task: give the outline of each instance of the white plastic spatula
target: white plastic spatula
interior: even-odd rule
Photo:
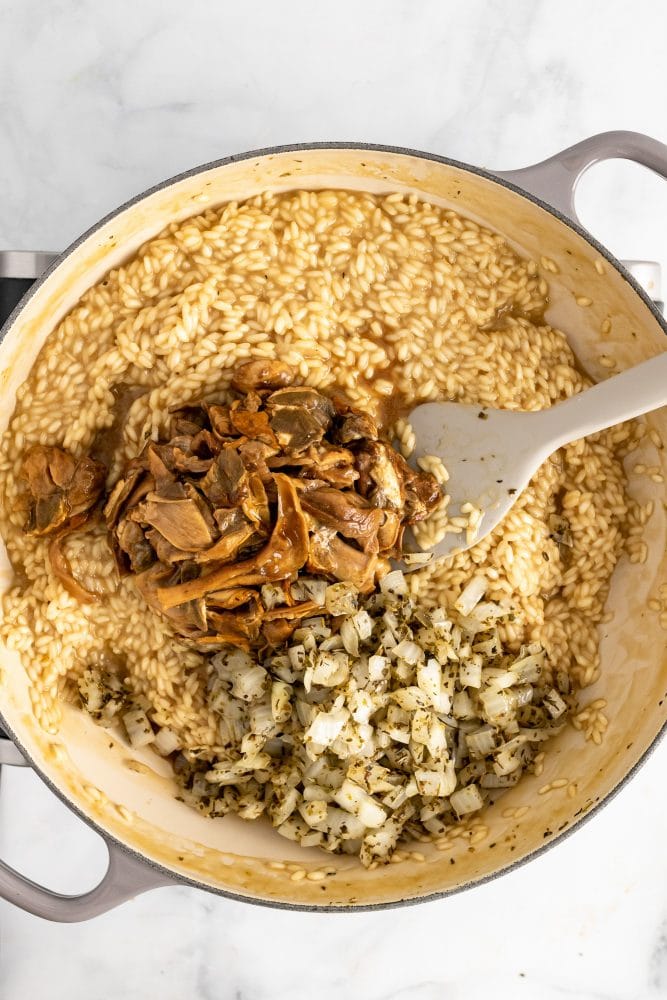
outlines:
[[[461,516],[461,506],[469,502],[483,512],[475,537],[466,541],[466,531],[448,533],[433,548],[434,557],[468,548],[489,533],[505,516],[542,463],[559,447],[667,404],[667,352],[604,381],[548,409],[534,412],[519,412],[453,403],[426,403],[415,408],[408,418],[415,433],[416,446],[409,463],[415,466],[421,456],[434,455],[441,458],[450,476],[446,488],[451,498],[448,517]],[[411,536],[406,538],[406,551],[421,551]]]

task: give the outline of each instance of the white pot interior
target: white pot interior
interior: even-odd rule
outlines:
[[[170,869],[207,885],[254,897],[305,904],[334,905],[380,903],[450,890],[503,869],[545,845],[608,795],[647,750],[665,722],[667,711],[667,665],[665,634],[646,602],[666,577],[664,487],[644,478],[632,495],[657,501],[645,535],[650,551],[646,564],[632,564],[624,556],[615,572],[608,606],[615,616],[602,630],[602,677],[585,698],[605,697],[610,725],[601,747],[568,727],[550,748],[541,777],[528,776],[483,818],[490,832],[478,846],[461,839],[443,853],[418,844],[424,858],[365,872],[353,859],[332,857],[290,844],[262,823],[246,823],[231,816],[211,822],[175,800],[173,787],[152,755],[142,757],[149,770],[130,770],[128,762],[141,756],[93,724],[82,712],[66,708],[61,733],[52,738],[38,728],[31,712],[26,676],[15,654],[3,648],[0,705],[7,722],[36,764],[74,805],[119,840]],[[567,333],[583,369],[596,380],[608,374],[598,361],[601,354],[613,355],[623,369],[664,350],[664,332],[645,304],[613,266],[606,261],[601,275],[594,265],[601,255],[566,225],[509,189],[465,170],[410,155],[371,150],[321,149],[269,154],[204,170],[149,195],[102,225],[63,260],[23,308],[0,347],[1,427],[6,428],[16,395],[47,335],[87,289],[170,222],[200,212],[204,205],[248,197],[262,191],[329,187],[384,191],[409,190],[468,215],[503,234],[509,242],[537,260],[546,253],[561,272],[550,276],[552,301],[547,320]],[[538,787],[563,776],[578,786],[574,799],[560,793],[537,795]],[[646,443],[646,458],[635,452],[631,460],[667,468],[665,453]],[[294,872],[279,863],[330,872],[321,881],[293,880]],[[667,418],[662,410],[648,419],[667,442]],[[12,577],[3,547],[0,583],[6,589]],[[531,807],[519,821],[502,814],[524,805]],[[575,295],[587,295],[594,303],[585,310],[576,305]],[[613,318],[611,333],[603,335],[600,329],[607,315]]]

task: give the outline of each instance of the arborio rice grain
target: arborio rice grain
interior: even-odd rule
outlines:
[[[109,599],[82,608],[49,572],[45,540],[23,535],[16,504],[21,453],[31,442],[58,444],[79,454],[89,447],[97,430],[110,424],[114,384],[146,385],[151,391],[133,403],[120,457],[132,457],[145,440],[163,431],[170,407],[227,387],[234,365],[248,357],[278,358],[297,368],[304,383],[324,390],[340,386],[355,403],[387,418],[424,400],[448,399],[516,410],[539,410],[586,387],[564,335],[543,322],[548,286],[533,262],[520,259],[498,235],[452,212],[398,193],[383,197],[344,191],[302,191],[230,203],[171,226],[87,292],[49,338],[17,398],[17,407],[1,447],[2,533],[22,580],[5,596],[2,637],[19,652],[30,678],[34,713],[48,731],[58,730],[60,694],[71,694],[73,680],[108,648],[127,658],[128,684],[154,706],[156,722],[179,733],[183,747],[215,744],[216,722],[205,707],[203,659],[172,636],[166,624],[147,610],[130,579],[118,581],[104,538],[90,534],[69,539],[68,552],[78,576],[105,580]],[[443,563],[433,563],[410,577],[411,590],[429,604],[453,601],[470,577],[482,567],[489,581],[488,600],[511,597],[518,611],[505,626],[503,640],[515,648],[528,641],[543,643],[558,669],[569,673],[576,684],[590,684],[600,673],[597,628],[628,523],[636,537],[644,513],[627,499],[621,457],[633,444],[634,431],[625,425],[565,447],[545,464],[502,525],[471,549]],[[562,509],[570,524],[566,543],[554,537],[549,520]],[[402,421],[398,433],[405,452],[415,446],[409,425]],[[596,740],[601,730],[597,719],[585,722]],[[555,273],[553,261],[543,258],[542,268]]]

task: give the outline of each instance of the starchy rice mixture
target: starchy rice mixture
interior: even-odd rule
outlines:
[[[227,204],[172,225],[89,291],[49,337],[17,399],[0,454],[1,526],[17,581],[4,598],[3,640],[19,651],[31,682],[30,694],[36,716],[47,731],[57,733],[63,698],[77,701],[84,671],[107,671],[110,662],[125,664],[124,684],[157,726],[174,734],[174,746],[199,752],[220,744],[220,720],[208,698],[209,658],[175,635],[166,620],[148,610],[131,577],[118,577],[103,526],[66,538],[63,548],[79,582],[105,599],[83,605],[63,587],[47,560],[48,539],[23,533],[21,462],[30,444],[57,445],[77,456],[86,454],[99,430],[111,425],[118,385],[148,389],[131,403],[110,483],[149,439],[159,440],[167,431],[171,410],[227,389],[236,365],[249,358],[278,359],[295,369],[302,384],[330,393],[337,388],[394,434],[405,455],[415,445],[405,418],[412,406],[428,400],[450,400],[518,410],[541,410],[587,387],[564,334],[543,321],[549,288],[536,263],[519,257],[499,235],[449,210],[400,194],[381,196],[345,191],[298,191]],[[428,565],[407,577],[411,598],[427,608],[452,607],[471,578],[484,576],[486,601],[513,608],[513,614],[497,619],[497,639],[510,654],[529,646],[545,650],[551,676],[577,689],[599,677],[598,631],[612,574],[628,534],[635,536],[649,513],[628,499],[621,458],[636,443],[635,425],[623,425],[565,447],[547,461],[500,527],[464,553]],[[427,465],[446,489],[446,471]]]

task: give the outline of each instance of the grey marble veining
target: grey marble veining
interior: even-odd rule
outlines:
[[[346,138],[410,146],[505,170],[536,161],[590,133],[629,127],[667,140],[664,106],[664,48],[667,8],[655,0],[593,2],[346,0],[330,3],[260,0],[148,0],[102,4],[89,0],[0,0],[0,247],[15,249],[61,249],[101,215],[149,185],[192,165],[245,149],[296,141]],[[50,925],[0,903],[0,997],[4,1000],[183,1000],[298,1000],[302,998],[388,1000],[486,1000],[492,990],[493,1000],[650,1000],[667,995],[667,815],[663,804],[667,747],[662,746],[625,791],[579,832],[540,859],[500,880],[449,900],[385,913],[329,916],[287,913],[245,906],[185,888],[161,889],[80,927]],[[6,771],[0,797],[0,855],[61,891],[80,891],[104,870],[104,848],[32,775]],[[596,168],[581,184],[581,213],[591,230],[621,256],[656,257],[667,267],[667,185],[633,166],[614,163]]]

